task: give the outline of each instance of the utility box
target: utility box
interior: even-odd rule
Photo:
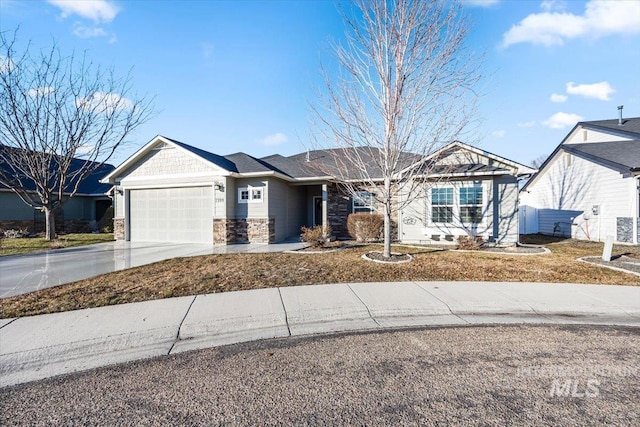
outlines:
[[[593,205],[592,208],[592,212],[594,216],[595,216],[599,215],[600,210],[600,206],[598,205]]]

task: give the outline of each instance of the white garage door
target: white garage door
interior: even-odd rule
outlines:
[[[179,188],[133,190],[130,193],[130,237],[132,241],[178,242],[201,243],[213,243],[213,212],[212,187],[187,187]]]

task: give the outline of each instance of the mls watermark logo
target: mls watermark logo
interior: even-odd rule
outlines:
[[[550,397],[560,397],[583,398],[593,398],[599,396],[599,390],[600,382],[595,379],[590,379],[581,381],[577,379],[553,379],[550,390]]]
[[[640,373],[640,366],[609,365],[585,366],[544,365],[542,366],[530,366],[518,367],[517,372],[517,376],[535,378],[545,378],[551,380],[549,391],[550,397],[554,398],[595,398],[600,396],[601,392],[600,388],[605,385],[600,381],[612,381],[617,378],[632,377],[637,377]]]

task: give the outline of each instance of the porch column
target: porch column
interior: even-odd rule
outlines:
[[[125,220],[124,223],[125,231],[124,233],[125,237],[125,241],[131,241],[130,230],[131,226],[130,221],[131,221],[130,212],[130,190],[123,189],[124,212],[124,216]]]
[[[326,232],[326,228],[328,224],[328,188],[327,184],[322,184],[322,222],[323,232]]]

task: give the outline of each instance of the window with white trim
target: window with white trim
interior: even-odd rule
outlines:
[[[354,194],[352,205],[352,213],[372,213],[375,211],[373,194],[367,191],[359,191]]]
[[[238,203],[261,203],[263,200],[263,195],[264,187],[254,187],[248,186],[250,187],[242,187],[238,188]]]
[[[459,191],[460,219],[462,223],[478,224],[478,223],[482,222],[482,212],[483,194],[482,187],[462,187]]]
[[[432,215],[432,223],[451,223],[453,219],[453,188],[432,188],[431,191]]]

